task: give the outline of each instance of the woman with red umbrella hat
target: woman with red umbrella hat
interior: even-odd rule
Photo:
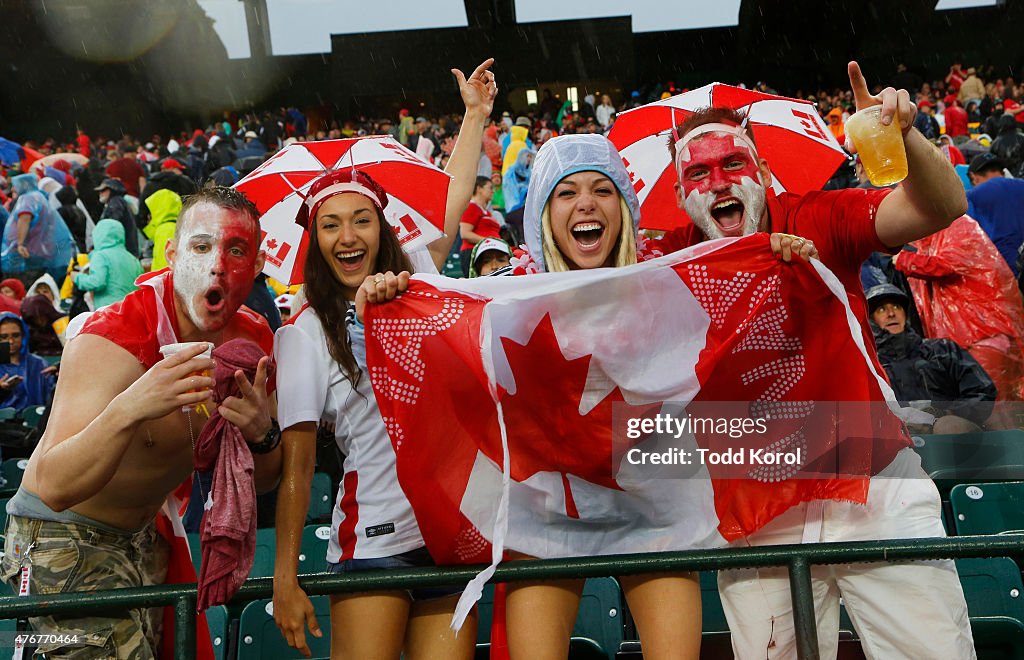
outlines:
[[[289,644],[309,656],[304,627],[317,637],[322,636],[310,601],[297,582],[297,560],[315,460],[317,425],[322,418],[335,423],[335,438],[345,455],[344,474],[334,513],[328,556],[331,572],[340,573],[373,569],[433,565],[410,506],[397,481],[395,455],[366,373],[364,330],[350,309],[359,287],[367,281],[384,292],[396,289],[401,278],[406,281],[414,266],[384,214],[390,200],[384,188],[362,170],[352,167],[328,172],[313,182],[295,220],[310,234],[304,268],[307,302],[279,332],[275,341],[279,394],[278,417],[283,433],[283,475],[278,501],[274,604],[274,618]],[[331,596],[331,658],[408,657],[471,658],[476,639],[471,629],[456,637],[448,627],[457,599],[457,589],[419,589]],[[445,236],[427,246],[435,267],[443,265],[474,186],[485,120],[490,114],[497,89],[488,59],[468,79],[453,69],[467,108],[459,139],[447,171],[453,175],[445,216]]]

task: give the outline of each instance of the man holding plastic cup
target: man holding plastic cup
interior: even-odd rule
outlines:
[[[676,200],[694,224],[665,236],[665,253],[709,239],[768,231],[784,258],[796,252],[807,258],[815,245],[822,261],[838,278],[862,327],[865,346],[876,363],[865,298],[859,278],[860,264],[874,251],[897,253],[902,245],[945,228],[967,211],[965,192],[949,160],[913,127],[917,110],[906,90],[885,89],[877,96],[871,95],[857,62],[850,62],[848,72],[858,112],[878,105],[880,124],[901,134],[906,158],[906,177],[893,189],[856,189],[773,195],[771,163],[759,156],[753,134],[746,126],[743,116],[728,108],[710,108],[696,112],[677,128],[668,146],[677,171]],[[920,657],[924,648],[930,657],[975,658],[965,601],[953,561],[893,563],[811,567],[820,657],[836,657],[841,595],[869,658]],[[742,542],[744,546],[945,536],[938,492],[921,467],[919,457],[907,445],[871,480],[866,505],[828,500],[797,505]],[[788,572],[783,568],[720,571],[719,586],[737,658],[791,658],[797,655]],[[870,139],[856,144],[863,158],[877,145]]]
[[[94,313],[65,348],[60,383],[45,433],[30,459],[21,487],[8,505],[5,552],[0,575],[21,594],[103,590],[162,583],[167,576],[171,549],[154,522],[159,514],[175,519],[177,512],[160,513],[172,493],[193,473],[193,447],[208,418],[201,411],[216,412],[239,428],[253,454],[256,491],[272,488],[280,473],[279,433],[272,419],[273,400],[267,389],[267,357],[261,360],[252,383],[239,371],[234,374],[242,395],[213,403],[210,348],[235,338],[249,338],[270,354],[273,338],[264,319],[242,306],[263,263],[258,210],[240,193],[228,188],[205,188],[185,201],[172,239],[165,250],[169,268],[145,277],[140,287],[121,302]],[[41,617],[29,620],[37,633],[52,634],[56,641],[39,651],[61,657],[153,657],[160,636],[161,610],[131,610],[127,616]]]

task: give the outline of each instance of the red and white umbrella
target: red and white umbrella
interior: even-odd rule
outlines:
[[[70,164],[78,164],[87,167],[90,159],[78,153],[58,153],[45,156],[37,160],[31,165],[30,170],[40,176],[42,176],[43,172],[46,167],[53,167],[56,162],[61,161],[66,161]]]
[[[848,156],[820,117],[812,103],[711,82],[703,87],[642,106],[619,114],[608,136],[620,153],[633,181],[642,209],[641,227],[648,229],[671,230],[690,222],[685,212],[677,206],[673,185],[677,180],[668,145],[672,129],[697,110],[711,106],[733,108],[745,114],[753,131],[759,155],[767,160],[774,175],[773,186],[776,193],[787,191],[800,194],[821,188]]]
[[[294,221],[312,183],[324,173],[344,168],[355,168],[366,173],[387,191],[389,202],[384,211],[385,218],[395,231],[405,251],[423,247],[442,236],[450,176],[422,160],[390,136],[370,136],[359,138],[295,143],[284,148],[233,186],[244,193],[261,211],[262,245],[267,255],[264,273],[282,283],[295,284],[302,282],[308,234]]]

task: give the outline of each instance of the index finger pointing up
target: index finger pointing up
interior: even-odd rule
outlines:
[[[484,71],[488,70],[493,63],[495,58],[489,58],[478,66],[470,77],[472,78],[477,77],[481,77]]]
[[[877,104],[875,99],[869,92],[866,81],[857,62],[852,61],[848,63],[848,73],[850,81],[850,85],[854,96],[856,107],[858,111],[869,106]]]

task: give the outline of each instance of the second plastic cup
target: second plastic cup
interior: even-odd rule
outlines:
[[[870,182],[877,186],[889,186],[904,180],[908,174],[908,166],[901,128],[896,118],[887,126],[881,123],[881,105],[876,105],[857,112],[849,118],[845,125],[845,131],[855,145]]]

